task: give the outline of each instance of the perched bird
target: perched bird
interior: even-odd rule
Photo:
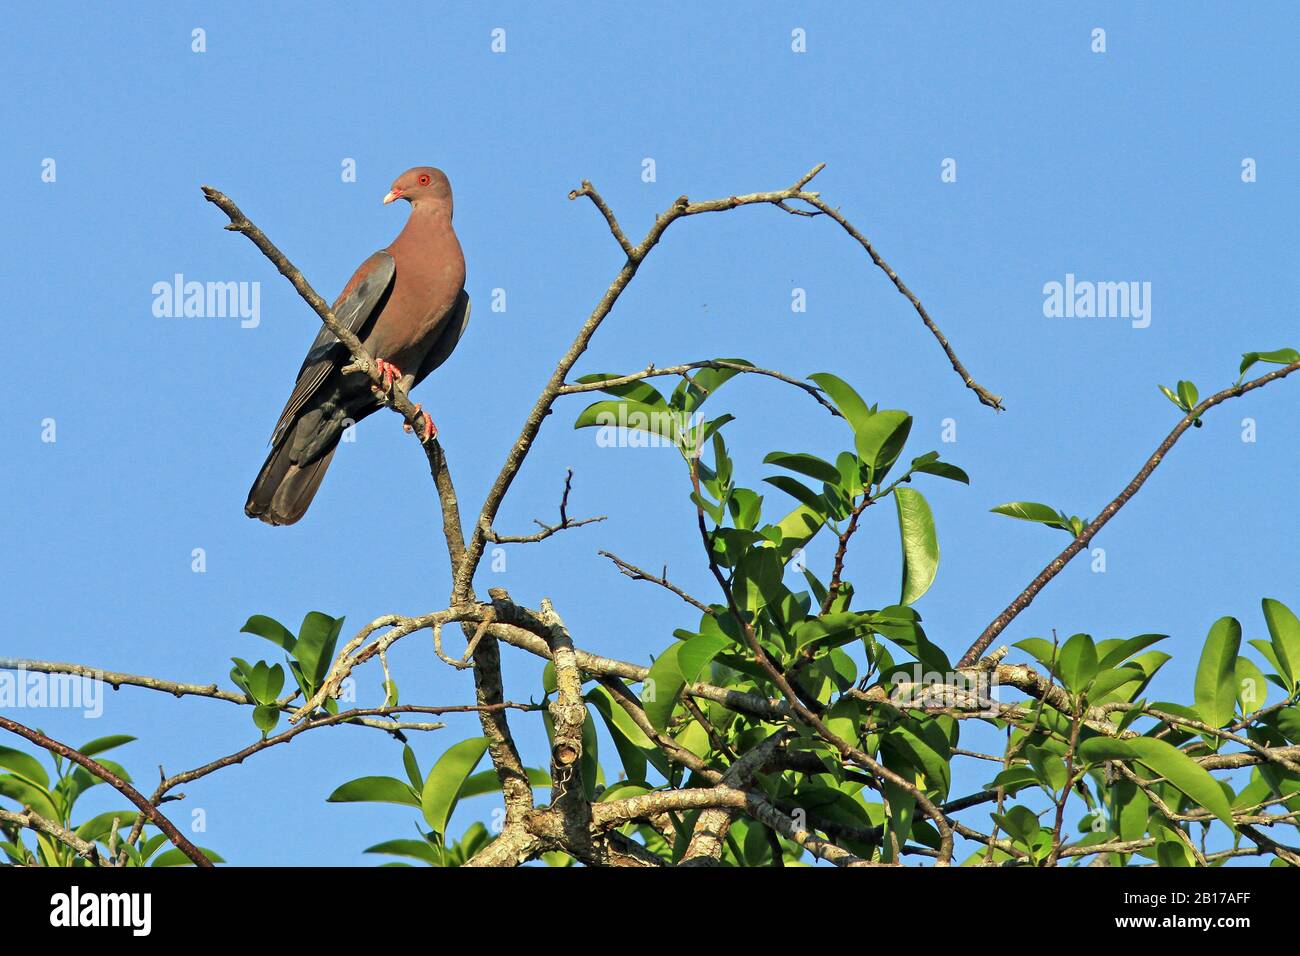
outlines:
[[[336,319],[357,336],[378,363],[387,389],[397,381],[410,390],[447,359],[464,333],[470,314],[463,254],[452,225],[453,202],[450,184],[444,172],[432,167],[416,167],[400,175],[382,201],[386,204],[402,198],[412,205],[407,225],[388,247],[371,255],[354,274],[332,306]],[[353,361],[346,347],[324,327],[310,348],[270,442],[272,449],[248,495],[245,514],[274,525],[293,524],[303,516],[317,490],[345,429],[381,408],[378,389],[364,372],[342,370]],[[424,418],[426,440],[437,433],[427,413]]]

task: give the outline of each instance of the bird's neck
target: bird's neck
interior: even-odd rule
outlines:
[[[420,202],[412,204],[411,212],[404,227],[394,241],[392,247],[409,247],[415,249],[425,249],[439,247],[451,234],[451,215],[452,211],[450,202]]]
[[[411,204],[411,214],[408,220],[407,229],[414,224],[422,227],[440,225],[451,221],[453,213],[453,206],[450,199],[431,199],[425,198]]]

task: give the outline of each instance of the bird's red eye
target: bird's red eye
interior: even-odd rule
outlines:
[[[418,179],[418,181],[421,186],[428,186],[431,180],[429,174],[421,174]]]

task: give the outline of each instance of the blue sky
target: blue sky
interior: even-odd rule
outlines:
[[[226,191],[330,299],[363,259],[398,233],[406,207],[379,205],[392,179],[411,165],[436,164],[451,176],[475,316],[456,355],[416,393],[438,422],[465,511],[475,512],[538,391],[621,262],[597,211],[565,194],[590,178],[636,238],[678,194],[701,198],[786,186],[817,162],[828,163],[814,185],[867,235],[925,303],[975,377],[1005,398],[1004,415],[978,405],[904,300],[835,224],[758,207],[675,223],[604,326],[577,371],[616,371],[734,354],[795,375],[834,371],[871,401],[913,413],[913,454],[936,448],[972,475],[972,485],[928,484],[943,553],[936,586],[917,604],[931,637],[955,657],[1066,542],[1062,534],[988,513],[993,504],[1027,498],[1091,517],[1124,485],[1178,417],[1155,385],[1191,378],[1205,395],[1232,382],[1241,352],[1299,345],[1294,37],[1299,17],[1290,5],[1076,4],[658,4],[651,8],[549,4],[271,6],[176,3],[130,17],[106,8],[49,6],[0,14],[7,41],[0,173],[7,215],[0,270],[11,307],[1,467],[10,502],[0,521],[8,629],[0,654],[72,661],[180,680],[225,682],[230,656],[271,656],[271,646],[237,631],[253,612],[296,624],[309,609],[348,616],[347,631],[379,615],[444,607],[448,566],[424,458],[390,413],[373,416],[340,453],[304,522],[274,529],[245,518],[241,505],[317,320],[276,271],[201,198],[201,182]],[[1006,632],[1006,640],[1088,631],[1099,639],[1162,631],[1174,656],[1153,694],[1184,701],[1208,625],[1230,613],[1261,637],[1260,597],[1300,606],[1295,388],[1289,380],[1213,411],[1101,536],[1106,573],[1072,564]],[[711,599],[680,464],[671,450],[597,448],[595,432],[568,427],[585,402],[568,398],[545,427],[496,525],[507,534],[553,518],[566,467],[576,470],[570,513],[610,520],[508,552],[506,571],[481,570],[478,591],[500,584],[530,606],[549,595],[582,648],[644,663],[698,617],[663,591],[624,579],[595,551],[609,549]],[[325,805],[337,784],[363,774],[400,774],[400,747],[374,731],[324,728],[187,789],[182,809],[207,812],[201,841],[240,863],[364,863],[363,847],[412,832],[411,814],[398,807]],[[254,739],[246,710],[123,689],[95,722],[56,709],[21,716],[71,743],[119,731],[141,738],[117,755],[141,781],[196,765]],[[757,486],[772,448],[832,455],[849,441],[813,402],[776,382],[740,380],[719,396],[742,480]],[[1072,273],[1082,280],[1151,282],[1151,323],[1043,316],[1043,285]],[[192,280],[260,282],[260,320],[155,317],[151,288],[179,273]],[[870,515],[849,568],[865,607],[896,600],[900,560],[893,512]],[[405,701],[454,704],[472,699],[472,679],[436,662],[426,634],[400,643],[392,658]],[[540,696],[540,662],[507,650],[507,696]],[[468,717],[415,741],[423,765],[478,725]],[[546,757],[539,717],[514,720],[530,762]],[[379,673],[362,672],[360,702],[380,703]],[[457,812],[455,831],[492,810],[486,798]],[[1106,53],[1089,50],[1093,28],[1106,29]],[[192,29],[206,30],[206,53],[191,52]],[[791,312],[793,288],[806,290],[807,312]],[[488,308],[493,288],[506,290],[506,312]],[[806,30],[807,53],[791,51],[793,29]],[[505,29],[506,52],[490,51],[492,29]],[[955,420],[957,442],[940,443],[943,420]],[[192,549],[205,549],[206,572],[191,571]],[[1245,158],[1257,162],[1257,182],[1241,181]],[[356,160],[357,182],[341,181],[344,160]],[[956,182],[940,181],[946,158],[956,160]]]

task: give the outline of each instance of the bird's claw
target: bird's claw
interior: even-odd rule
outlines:
[[[383,382],[383,390],[387,391],[392,389],[394,382],[401,378],[402,374],[401,370],[393,364],[382,359],[375,359],[376,371],[381,375]]]
[[[426,443],[436,437],[438,433],[438,429],[427,412],[423,412],[421,404],[415,404],[415,411],[423,416],[422,433],[422,442]],[[412,431],[412,426],[408,423],[403,423],[404,430],[408,432]]]

